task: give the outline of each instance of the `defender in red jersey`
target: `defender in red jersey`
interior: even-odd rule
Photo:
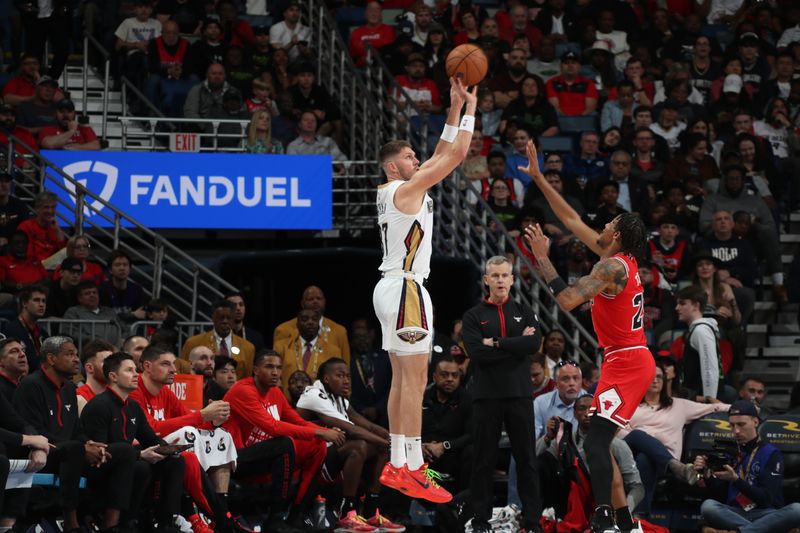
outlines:
[[[594,498],[597,505],[592,521],[592,532],[609,533],[632,530],[634,526],[627,507],[620,473],[610,454],[610,445],[618,429],[627,423],[644,396],[655,374],[655,362],[647,346],[644,331],[644,297],[636,258],[644,255],[647,233],[644,223],[637,214],[624,213],[607,224],[600,234],[589,228],[556,190],[552,188],[539,170],[536,149],[530,141],[527,150],[529,165],[519,169],[530,175],[562,223],[600,258],[590,273],[569,286],[559,277],[549,258],[550,241],[538,225],[525,228],[525,236],[539,264],[539,271],[563,309],[571,310],[588,301],[592,302],[592,318],[598,341],[605,351],[601,374],[591,409],[592,417],[584,448],[591,477]]]

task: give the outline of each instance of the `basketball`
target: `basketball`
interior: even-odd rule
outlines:
[[[460,78],[463,84],[467,87],[479,84],[486,75],[488,67],[488,61],[483,51],[477,46],[470,44],[463,44],[451,50],[446,59],[446,70],[448,77],[453,77]]]

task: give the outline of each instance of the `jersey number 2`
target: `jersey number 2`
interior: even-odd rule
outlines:
[[[638,293],[633,297],[632,302],[633,307],[636,309],[634,316],[632,320],[632,330],[637,330],[642,329],[643,325],[643,293]]]

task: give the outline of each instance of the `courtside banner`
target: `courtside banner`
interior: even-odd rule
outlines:
[[[332,158],[328,156],[144,152],[56,151],[43,150],[42,154],[93,193],[109,202],[122,212],[146,226],[154,228],[278,229],[330,229],[332,225]],[[114,215],[99,202],[88,199],[83,211],[88,222],[101,226],[113,226]],[[50,171],[44,185],[70,204],[75,204],[74,186],[60,175]]]

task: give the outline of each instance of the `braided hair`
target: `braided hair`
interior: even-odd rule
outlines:
[[[615,230],[620,233],[620,237],[621,251],[638,259],[644,258],[648,232],[645,225],[641,218],[636,214],[632,213],[624,213],[618,216]]]

